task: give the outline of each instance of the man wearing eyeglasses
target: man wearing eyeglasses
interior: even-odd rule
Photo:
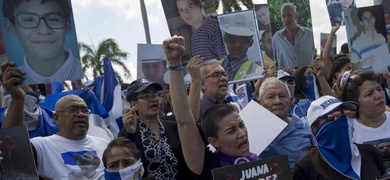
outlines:
[[[71,9],[67,0],[4,0],[2,9],[5,20],[5,28],[8,34],[12,36],[16,36],[23,48],[25,55],[23,62],[18,68],[26,73],[26,79],[22,82],[25,84],[33,84],[54,82],[58,81],[76,79],[81,79],[83,76],[81,68],[81,63],[79,59],[73,56],[73,52],[68,49],[64,48],[65,38],[66,34],[71,31],[71,25],[70,21],[71,15]]]
[[[223,68],[229,73],[228,80],[231,81],[238,80],[262,76],[263,70],[260,66],[248,59],[247,52],[250,47],[252,47],[254,41],[253,38],[255,31],[254,24],[250,22],[250,18],[243,14],[239,14],[232,17],[226,17],[224,20],[224,25],[221,26],[221,29],[225,32],[224,37],[224,41],[226,45],[228,52],[228,56],[226,60],[222,64]]]
[[[89,110],[85,102],[81,97],[74,95],[68,95],[59,99],[55,106],[55,112],[53,118],[58,127],[58,133],[50,136],[42,137],[37,137],[30,139],[34,152],[38,174],[53,179],[67,179],[71,175],[73,170],[80,169],[74,157],[76,154],[81,155],[89,152],[97,156],[101,161],[103,152],[109,143],[106,140],[98,137],[87,135],[89,127]],[[26,94],[19,85],[25,78],[23,72],[15,67],[13,62],[6,62],[1,65],[1,69],[3,73],[2,77],[2,81],[5,88],[10,93],[12,100],[8,108],[8,112],[2,128],[24,125],[24,116],[25,98]],[[104,171],[104,165],[100,163],[94,174],[89,177],[79,178],[82,179],[103,179]]]

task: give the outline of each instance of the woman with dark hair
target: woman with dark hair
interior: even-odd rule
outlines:
[[[245,125],[236,108],[228,104],[222,104],[216,105],[206,111],[202,119],[202,129],[208,141],[216,150],[213,154],[205,145],[202,139],[191,110],[184,84],[183,75],[181,58],[185,50],[183,45],[185,40],[181,37],[175,36],[164,41],[163,44],[168,62],[170,66],[170,91],[173,96],[171,96],[172,103],[175,114],[179,132],[180,140],[182,144],[183,155],[188,166],[198,179],[212,179],[211,169],[257,160],[257,155],[250,152],[249,148],[248,133]],[[199,104],[199,100],[193,102]],[[198,104],[194,107],[200,106]]]
[[[322,95],[333,95],[333,93],[326,79],[324,74],[325,70],[323,62],[319,61],[320,60],[315,60],[315,63],[311,66],[303,66],[297,69],[295,73],[296,80],[295,92],[295,96],[296,100],[305,99],[309,99],[307,100],[312,101],[318,98]]]
[[[330,76],[328,80],[330,86],[333,88],[338,79],[341,77],[344,72],[349,71],[350,71],[352,67],[351,66],[351,62],[349,58],[345,56],[339,56],[338,58],[333,61],[331,69]]]
[[[351,126],[346,114],[351,111],[356,111],[359,107],[354,101],[347,101],[343,102],[331,96],[323,96],[312,102],[308,110],[308,121],[313,133],[317,140],[318,145],[310,149],[307,154],[302,157],[295,166],[294,171],[294,180],[313,179],[335,179],[339,180],[344,179],[362,179],[362,180],[386,177],[385,169],[380,152],[370,145],[364,144],[355,144],[351,141],[350,132],[353,132],[353,127]]]
[[[115,139],[110,142],[105,150],[104,150],[102,158],[103,164],[105,168],[104,173],[105,171],[105,180],[114,180],[127,179],[140,180],[142,177],[144,171],[143,166],[141,160],[141,153],[137,147],[130,140],[125,138],[120,137]]]
[[[341,97],[343,101],[354,101],[358,103],[360,107],[356,114],[356,118],[353,120],[354,130],[353,141],[356,143],[363,143],[374,144],[376,140],[390,138],[390,112],[386,112],[386,100],[384,92],[381,85],[382,80],[381,75],[376,73],[372,71],[360,71],[362,70],[352,72],[343,88],[343,93],[342,91]],[[386,74],[388,80],[389,74]]]
[[[127,138],[136,144],[137,148],[141,150],[141,161],[145,168],[144,177],[153,176],[157,179],[165,179],[169,176],[169,179],[191,179],[192,177],[188,168],[185,163],[182,152],[176,123],[173,121],[168,121],[160,119],[161,113],[161,104],[160,106],[161,96],[158,92],[163,89],[159,83],[152,83],[145,79],[139,79],[134,81],[128,86],[126,99],[131,104],[131,109],[126,110],[122,118],[124,128],[118,133],[118,137],[123,137]]]

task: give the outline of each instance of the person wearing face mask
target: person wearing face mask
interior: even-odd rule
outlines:
[[[130,140],[125,138],[120,137],[111,141],[108,145],[103,154],[102,160],[105,168],[104,173],[105,180],[130,180],[128,179],[135,180],[140,180],[144,172],[143,165],[141,161],[141,153],[139,149]]]
[[[41,136],[49,136],[58,132],[58,128],[57,124],[53,120],[53,112],[49,109],[39,106],[38,102],[40,101],[40,93],[38,89],[37,85],[21,85],[21,88],[25,91],[26,95],[24,105],[24,124],[27,126],[30,138]],[[0,121],[3,125],[7,112],[7,110],[11,102],[11,96],[8,92],[4,92],[4,102],[5,108],[0,109]]]
[[[336,98],[329,96],[323,96],[318,99],[313,101],[308,111],[308,120],[312,131],[316,138],[318,145],[310,149],[308,153],[304,155],[302,159],[296,163],[294,170],[294,180],[309,179],[373,179],[387,177],[385,173],[385,169],[380,152],[370,145],[358,144],[354,144],[351,139],[354,129],[352,123],[348,120],[347,115],[352,111],[357,111],[359,107],[356,102],[350,101],[342,102]]]
[[[332,89],[329,85],[325,76],[325,67],[323,62],[317,58],[314,62],[314,64],[310,66],[303,66],[297,69],[295,73],[296,80],[295,93],[295,98],[299,101],[303,99],[306,99],[310,101],[313,101],[323,95],[333,95]]]

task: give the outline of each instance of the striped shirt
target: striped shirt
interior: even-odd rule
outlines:
[[[218,22],[214,19],[210,17],[206,17],[203,23],[198,29],[194,31],[191,37],[191,51],[193,56],[198,55],[202,56],[205,60],[216,59],[220,59],[225,58],[227,54],[225,48],[222,38]]]

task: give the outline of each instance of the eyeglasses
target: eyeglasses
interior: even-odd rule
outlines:
[[[158,93],[155,93],[151,94],[146,94],[140,95],[136,98],[139,99],[143,99],[149,101],[153,99],[160,99],[161,97],[162,96]]]
[[[283,80],[284,83],[289,86],[295,86],[296,85],[295,80],[291,79],[287,79],[289,80]]]
[[[225,36],[226,40],[229,44],[234,44],[238,42],[239,40],[240,42],[243,46],[250,46],[253,40],[252,41],[252,36],[239,36],[226,34]]]
[[[81,113],[85,114],[89,114],[90,112],[90,110],[86,107],[71,106],[69,107],[64,110],[60,111],[56,111],[57,113],[62,112],[66,112],[70,114],[75,114],[79,112],[80,109]]]
[[[23,28],[30,29],[38,27],[42,19],[50,29],[61,29],[65,27],[67,22],[67,18],[64,16],[60,14],[56,13],[49,13],[42,16],[37,15],[39,14],[31,13],[18,13],[14,15],[19,26]]]
[[[340,116],[344,114],[348,116],[350,116],[355,112],[354,110],[344,109],[338,109],[327,115],[327,118],[332,121],[333,121],[337,120]]]
[[[221,76],[226,77],[228,76],[228,73],[226,72],[214,72],[214,73],[210,75],[205,77],[205,79],[212,77],[213,78],[220,78]]]

